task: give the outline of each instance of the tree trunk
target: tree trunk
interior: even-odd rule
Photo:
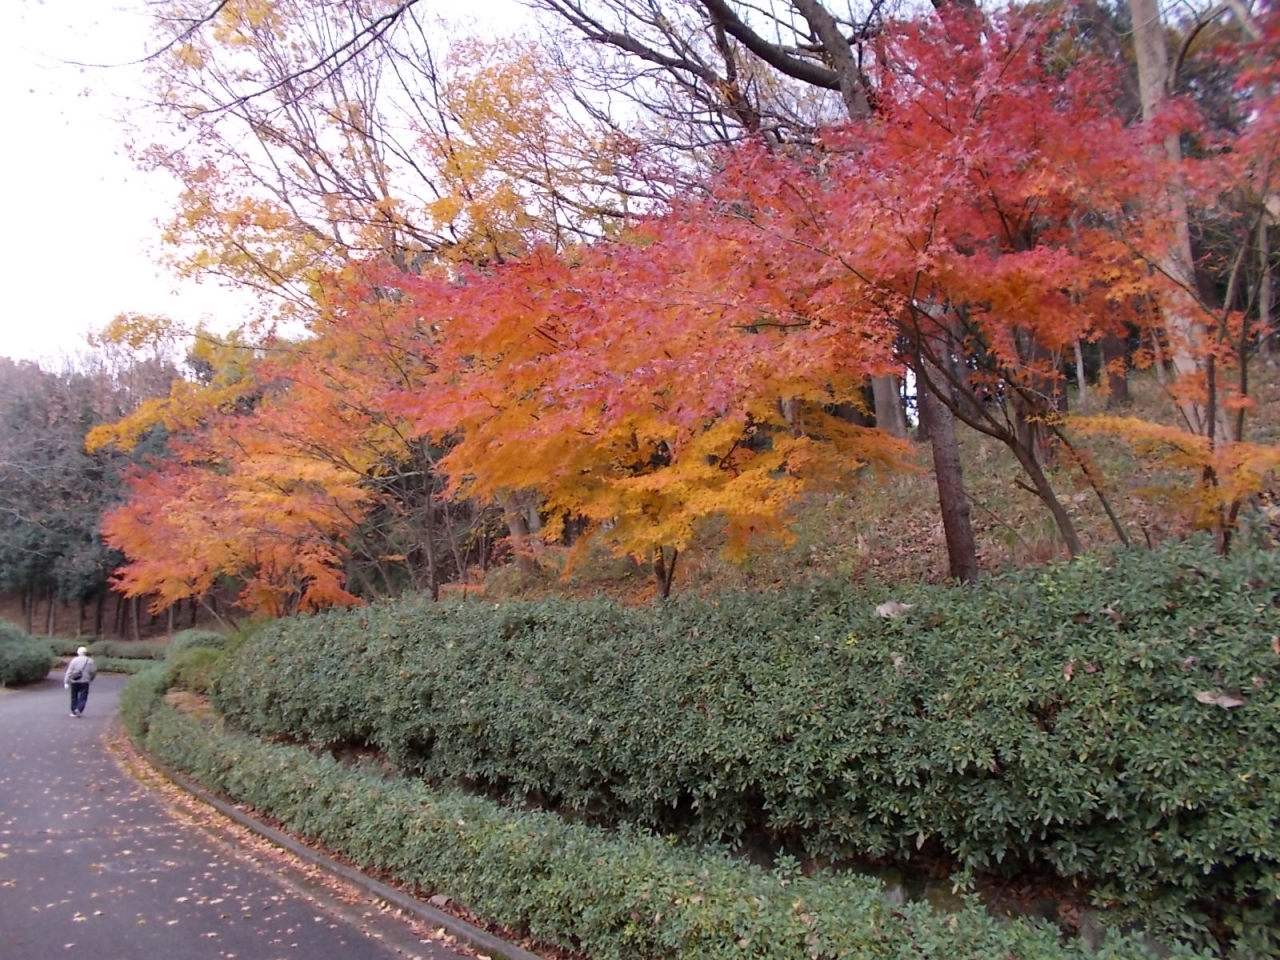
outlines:
[[[1056,496],[1035,455],[1033,448],[1021,447],[1014,447],[1013,451],[1033,485],[1037,495],[1050,511],[1072,558],[1078,556],[1081,551],[1081,545],[1074,525],[1061,502]]]
[[[1154,361],[1153,365],[1158,383],[1163,387],[1167,388],[1169,384],[1168,368],[1159,331],[1153,330],[1151,335]]]
[[[506,520],[518,570],[522,575],[531,576],[535,573],[535,565],[530,546],[530,532],[525,513],[513,493],[503,491],[497,498]]]
[[[136,596],[131,599],[129,604],[131,615],[131,638],[135,641],[141,641],[140,610],[140,598]]]
[[[897,376],[891,374],[873,378],[872,383],[876,421],[876,426],[897,438],[907,438],[907,425]]]
[[[1027,331],[1018,331],[1017,338],[1019,351],[1029,371],[1029,390],[1025,393],[1014,388],[1011,400],[1014,409],[1017,442],[1032,452],[1039,463],[1048,462],[1053,455],[1053,434],[1050,426],[1044,422],[1045,417],[1065,413],[1065,396],[1061,379],[1056,373],[1060,364],[1060,358],[1046,348]]]
[[[521,505],[524,512],[528,531],[531,538],[539,535],[543,528],[543,523],[536,498],[527,494],[519,499],[523,501]]]
[[[854,122],[867,120],[873,114],[853,48],[841,29],[839,23],[818,0],[794,0],[795,9],[799,11],[822,46],[826,61],[836,75],[847,115]],[[877,427],[898,438],[907,437],[907,426],[898,386],[898,378],[892,374],[872,379]]]
[[[1075,364],[1078,389],[1078,409],[1080,414],[1088,415],[1090,411],[1089,394],[1083,351],[1081,343],[1078,338],[1074,343]]]
[[[93,634],[95,638],[101,638],[106,599],[107,595],[105,590],[98,593],[96,605]]]
[[[1280,350],[1280,341],[1276,332],[1271,332],[1271,311],[1273,292],[1273,282],[1269,243],[1269,235],[1270,217],[1265,214],[1260,219],[1258,230],[1258,245],[1260,274],[1259,283],[1259,329],[1266,338],[1268,356],[1273,358]]]
[[[29,587],[24,587],[22,592],[24,620],[24,627],[26,634],[33,635],[35,598],[34,591]]]
[[[928,380],[940,388],[946,381],[935,367],[928,378],[918,378],[917,386],[922,424],[929,436],[949,561],[950,575],[961,582],[977,581],[979,571],[967,494],[965,489],[954,416],[951,411],[937,396],[934,389],[922,388],[921,381]]]
[[[863,387],[864,402],[863,406],[853,403],[839,403],[826,408],[829,413],[849,423],[865,427],[873,427],[875,423],[873,414],[868,414],[867,410],[874,410],[874,399],[870,385],[868,384]]]
[[[56,590],[54,587],[50,587],[46,627],[46,636],[53,637],[56,627],[56,601],[57,603]]]
[[[1107,391],[1106,406],[1108,410],[1122,406],[1127,406],[1131,402],[1127,377],[1127,351],[1125,342],[1121,337],[1113,333],[1109,333],[1100,340],[1101,358],[1105,372]]]
[[[791,436],[797,438],[803,436],[803,427],[799,407],[799,401],[794,398],[783,398],[779,403],[779,408]]]
[[[925,410],[928,400],[926,395],[930,392],[929,384],[922,378],[917,376],[915,378],[917,422],[916,441],[922,444],[931,442],[929,420]]]
[[[434,535],[434,524],[429,520],[421,526],[422,535],[417,539],[426,561],[427,586],[433,602],[439,600],[439,584],[441,579]]]
[[[1196,317],[1196,305],[1190,291],[1196,289],[1186,196],[1178,182],[1166,185],[1163,199],[1174,226],[1174,241],[1156,257],[1156,266],[1174,282],[1174,288],[1162,294],[1160,303],[1165,328],[1168,332],[1172,363],[1178,376],[1197,378],[1204,374],[1200,354],[1207,342],[1204,327]],[[1134,45],[1144,121],[1150,122],[1159,114],[1168,98],[1170,71],[1165,29],[1158,0],[1128,0],[1133,26]],[[1179,406],[1190,430],[1199,435],[1208,435],[1204,407],[1191,401],[1182,401]],[[1167,135],[1163,145],[1166,156],[1175,164],[1183,158],[1177,132]]]
[[[659,600],[664,601],[669,599],[679,553],[677,549],[671,548],[669,563],[666,557],[666,547],[656,547],[654,553],[653,570],[657,587],[657,595]]]

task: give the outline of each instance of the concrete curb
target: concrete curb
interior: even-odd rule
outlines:
[[[317,868],[327,871],[364,890],[372,897],[408,914],[425,924],[443,929],[458,941],[497,960],[544,960],[536,955],[509,943],[446,912],[412,897],[361,872],[313,850],[286,834],[264,824],[235,807],[208,793],[202,787],[144,753],[138,752],[152,768],[179,787],[233,821]]]

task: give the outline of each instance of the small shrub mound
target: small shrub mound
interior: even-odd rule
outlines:
[[[1252,955],[1274,955],[1280,942],[1280,805],[1280,653],[1274,640],[1280,608],[1280,554],[1263,552],[1220,558],[1204,545],[1183,546],[1016,573],[962,589],[913,586],[890,596],[830,583],[806,584],[775,596],[726,596],[631,610],[604,602],[388,605],[277,622],[246,640],[214,687],[214,704],[230,722],[253,734],[290,736],[316,746],[369,745],[431,782],[467,784],[515,802],[583,812],[598,823],[631,823],[696,842],[760,843],[823,863],[854,857],[941,861],[962,874],[1046,872],[1090,888],[1097,902],[1121,906],[1161,935],[1202,936]],[[904,604],[896,617],[878,617],[875,607],[889,598]]]
[[[56,659],[49,644],[32,637],[11,624],[0,622],[0,687],[35,683],[43,680],[54,666]]]
[[[152,718],[161,707],[168,688],[167,670],[163,665],[155,663],[145,670],[133,676],[121,692],[118,702],[118,712],[124,726],[131,738],[141,743],[147,735]]]
[[[875,880],[828,874],[804,876],[792,868],[767,871],[718,851],[687,849],[639,829],[602,830],[543,812],[521,812],[454,790],[438,790],[413,779],[386,780],[298,746],[265,743],[176,712],[164,702],[164,670],[154,669],[130,681],[120,703],[129,730],[150,753],[235,801],[272,814],[290,830],[317,841],[364,868],[386,872],[426,894],[442,892],[486,920],[600,960],[919,960],[925,956],[953,960],[1142,960],[1153,956],[1141,941],[1111,934],[1094,954],[1079,940],[1061,944],[1057,929],[1043,922],[995,919],[971,901],[949,914],[937,914],[926,904],[889,905]],[[1166,955],[1180,957],[1206,956],[1181,947]]]
[[[214,678],[224,658],[223,650],[202,646],[191,646],[166,660],[167,685],[196,694],[207,695]]]
[[[227,644],[227,635],[216,631],[199,629],[188,629],[175,634],[168,644],[165,658],[170,659],[190,649],[224,649]]]

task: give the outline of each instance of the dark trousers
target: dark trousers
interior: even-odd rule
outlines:
[[[82,713],[85,708],[89,691],[90,684],[87,682],[70,682],[70,688],[71,708],[72,712]]]

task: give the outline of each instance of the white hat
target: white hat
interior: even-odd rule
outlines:
[[[84,656],[88,655],[88,648],[83,646],[78,648],[77,653],[78,656]]]

